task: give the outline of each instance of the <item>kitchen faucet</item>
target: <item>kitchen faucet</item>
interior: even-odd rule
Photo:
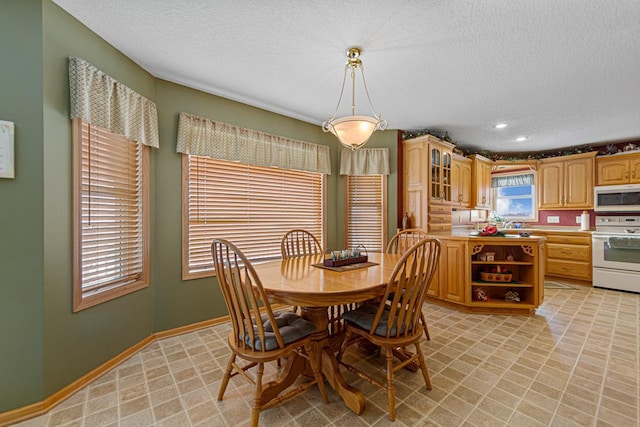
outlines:
[[[505,229],[510,229],[510,226],[517,221],[513,220],[509,220],[511,221],[506,222],[503,227]]]

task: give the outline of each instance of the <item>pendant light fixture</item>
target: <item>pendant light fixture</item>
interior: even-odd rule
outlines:
[[[352,47],[347,50],[346,54],[348,59],[345,66],[342,86],[336,110],[330,118],[321,125],[324,132],[330,132],[335,135],[340,143],[344,146],[355,150],[363,146],[369,139],[375,130],[383,130],[387,128],[387,122],[381,118],[381,114],[376,114],[367,87],[362,62],[359,58],[361,53],[361,49],[357,47]],[[365,92],[374,117],[355,115],[355,96],[356,74],[358,68],[361,74]],[[340,118],[335,118],[340,106],[347,76],[349,70],[352,83],[352,96],[351,115]]]

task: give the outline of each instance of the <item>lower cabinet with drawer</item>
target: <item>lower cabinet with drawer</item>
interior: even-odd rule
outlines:
[[[447,205],[429,204],[428,209],[428,226],[427,228],[429,233],[437,232],[450,231],[452,227],[451,205]]]
[[[588,281],[592,280],[591,245],[591,237],[589,233],[571,232],[549,232],[545,232],[547,239],[546,275]]]

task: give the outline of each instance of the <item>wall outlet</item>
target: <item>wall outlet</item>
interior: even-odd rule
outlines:
[[[581,216],[576,216],[576,222],[577,224],[581,224]]]
[[[560,220],[559,216],[548,216],[547,219],[547,223],[559,223],[560,221]]]

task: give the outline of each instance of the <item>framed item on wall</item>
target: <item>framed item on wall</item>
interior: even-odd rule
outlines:
[[[0,120],[0,178],[15,178],[14,159],[14,123],[12,122]]]

